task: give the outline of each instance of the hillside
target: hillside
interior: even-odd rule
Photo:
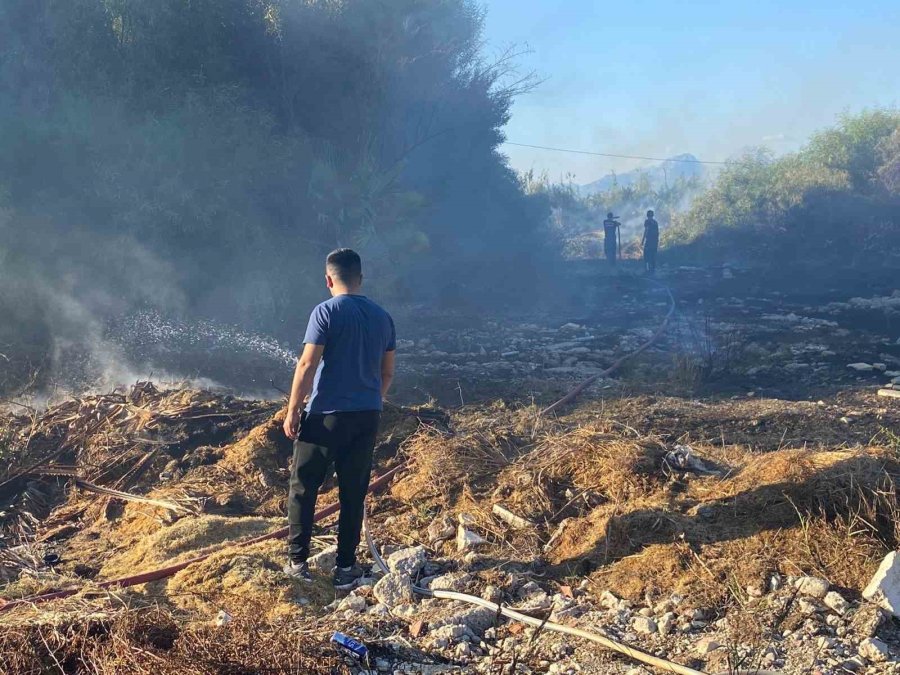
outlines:
[[[589,197],[596,194],[606,192],[616,186],[624,188],[633,186],[643,178],[647,180],[652,189],[658,190],[681,179],[703,179],[708,173],[703,164],[698,163],[696,157],[689,153],[683,153],[672,157],[665,161],[642,168],[620,173],[609,174],[589,183],[577,187],[578,194],[583,197]]]

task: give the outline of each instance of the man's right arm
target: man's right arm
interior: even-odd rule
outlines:
[[[381,367],[381,374],[382,382],[381,393],[383,399],[385,397],[391,385],[394,378],[395,356],[395,351],[392,350],[384,352]]]
[[[324,345],[311,344],[307,343],[298,359],[292,383],[287,412],[283,426],[284,431],[287,437],[296,440],[299,429],[299,412],[312,390],[315,375],[324,350]]]

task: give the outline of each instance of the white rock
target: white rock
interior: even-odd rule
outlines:
[[[875,368],[870,364],[862,362],[857,363],[852,363],[847,365],[847,367],[854,370],[858,372],[872,372]]]
[[[425,564],[426,560],[425,550],[423,546],[417,546],[402,549],[393,553],[388,556],[386,561],[390,571],[410,577],[414,577]]]
[[[351,594],[342,599],[339,604],[336,611],[340,612],[349,611],[356,613],[365,611],[367,607],[367,603],[363,597]]]
[[[694,651],[701,656],[707,656],[721,647],[720,643],[712,638],[705,638],[694,644]]]
[[[458,524],[467,527],[471,527],[475,526],[477,521],[474,517],[469,514],[464,513],[460,513],[458,516]]]
[[[823,601],[826,606],[838,614],[843,615],[850,607],[849,603],[838,593],[834,591],[829,591],[824,597]]]
[[[218,627],[222,627],[232,622],[233,618],[229,613],[223,610],[220,610],[217,615],[215,619],[215,625]]]
[[[881,640],[877,638],[868,638],[859,643],[858,654],[871,663],[877,663],[886,661],[889,657],[889,651],[887,645]]]
[[[668,612],[663,614],[658,623],[658,628],[660,635],[665,636],[669,635],[672,631],[675,625],[676,615],[674,612]]]
[[[312,556],[308,559],[308,563],[311,569],[329,573],[332,571],[336,563],[337,551],[337,545],[327,547],[322,551]]]
[[[632,621],[632,626],[635,631],[642,634],[653,634],[658,632],[658,627],[656,622],[652,618],[641,616],[637,616]]]
[[[377,600],[387,606],[392,607],[403,604],[408,604],[413,602],[413,593],[411,584],[409,578],[404,575],[396,573],[390,573],[381,578],[374,586],[373,592]]]
[[[796,587],[801,594],[817,598],[824,598],[830,587],[830,583],[826,580],[818,577],[808,576],[804,576],[797,579],[796,583]]]
[[[468,632],[467,626],[456,624],[454,625],[446,625],[430,632],[430,637],[436,640],[439,639],[445,639],[449,641],[456,641]]]
[[[455,531],[455,526],[452,520],[445,515],[437,517],[428,527],[427,532],[430,544],[433,544],[453,538]]]
[[[467,529],[461,524],[457,528],[456,542],[458,552],[469,551],[470,550],[484,544],[485,540],[481,536]]]
[[[472,578],[470,574],[457,572],[458,573],[449,573],[433,578],[428,586],[432,590],[464,591],[466,585]]]
[[[889,611],[896,616],[900,617],[900,560],[896,551],[892,551],[884,558],[876,572],[863,592],[863,597]]]

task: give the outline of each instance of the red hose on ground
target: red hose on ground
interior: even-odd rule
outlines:
[[[143,584],[169,577],[193,564],[206,560],[214,551],[172,565],[118,579],[104,581],[97,584],[99,588],[121,588]],[[0,612],[8,611],[18,606],[35,604],[71,596],[79,592],[82,588],[69,588],[10,601],[0,606]],[[237,542],[233,546],[244,547],[264,541],[283,537],[287,535],[289,529],[285,527],[272,532]],[[369,484],[369,492],[376,492],[386,487],[392,478],[403,468],[401,464],[378,477]],[[339,503],[333,503],[315,513],[314,521],[319,521],[339,511]]]

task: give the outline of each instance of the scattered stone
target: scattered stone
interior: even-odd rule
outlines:
[[[521,530],[528,529],[533,529],[534,525],[532,522],[515,514],[499,504],[494,504],[492,507],[492,513],[515,529]]]
[[[661,636],[668,636],[672,631],[675,625],[676,615],[674,612],[668,612],[663,614],[658,623],[658,630]]]
[[[818,577],[808,576],[804,576],[797,579],[796,583],[796,587],[801,594],[817,598],[824,598],[830,587],[830,583],[826,580]]]
[[[327,547],[322,551],[308,558],[308,563],[311,569],[323,572],[330,573],[336,564],[337,550],[337,545]]]
[[[435,544],[453,538],[456,530],[454,523],[448,516],[443,515],[433,520],[427,529],[428,536],[430,544]]]
[[[658,625],[653,619],[643,616],[636,616],[632,622],[632,628],[637,632],[643,634],[654,634],[658,632]]]
[[[457,549],[460,552],[469,551],[485,543],[485,540],[479,535],[471,531],[466,529],[464,525],[460,524],[457,529],[456,541]]]
[[[463,572],[455,572],[446,574],[432,579],[428,585],[430,589],[435,590],[464,591],[467,584],[472,578],[470,574]]]
[[[838,593],[834,591],[829,591],[824,597],[823,601],[826,606],[841,616],[846,613],[850,607],[849,603]]]
[[[867,638],[859,644],[858,654],[871,663],[879,663],[888,660],[889,656],[889,651],[887,645],[881,640],[877,638]]]
[[[359,613],[365,611],[367,607],[366,599],[355,594],[350,594],[343,598],[338,605],[336,611],[341,612],[345,612],[349,611],[355,613]]]
[[[886,618],[887,612],[877,605],[871,604],[863,604],[853,615],[850,620],[850,629],[853,634],[861,639],[873,637]]]
[[[721,644],[712,638],[703,638],[694,645],[694,651],[700,656],[707,656],[713,652],[721,648]]]
[[[862,362],[857,363],[850,363],[847,367],[858,372],[870,372],[876,369],[870,364]]]
[[[386,560],[388,567],[392,572],[410,577],[414,577],[425,564],[426,560],[425,550],[423,546],[418,546],[401,549],[389,555]]]
[[[854,656],[842,662],[840,665],[842,669],[847,670],[851,672],[855,672],[867,666],[865,660],[858,656]]]
[[[221,609],[216,616],[214,623],[218,627],[223,627],[228,624],[232,622],[233,618],[229,613]]]
[[[863,592],[863,597],[892,613],[900,618],[900,560],[896,551],[891,551],[882,561],[878,569]]]
[[[477,522],[475,518],[472,515],[464,513],[460,513],[458,516],[458,524],[467,527],[474,527]]]
[[[373,591],[376,599],[381,603],[391,608],[403,604],[411,604],[413,601],[413,593],[411,584],[408,576],[396,573],[389,573],[380,579],[375,585]]]

